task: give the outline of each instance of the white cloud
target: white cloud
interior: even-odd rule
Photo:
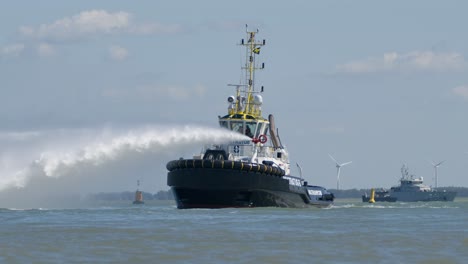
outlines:
[[[1,57],[18,56],[22,53],[25,47],[25,45],[21,43],[17,43],[19,44],[15,44],[4,46],[0,51],[0,55]]]
[[[245,27],[246,21],[224,20],[225,21],[220,21],[212,23],[207,24],[208,27],[214,29],[222,31],[231,30],[233,30],[238,31],[240,27],[241,28]],[[256,24],[254,23],[247,23],[250,24]],[[255,29],[255,27],[250,28],[253,29]]]
[[[140,34],[147,35],[153,34],[168,33],[176,33],[182,31],[182,27],[179,25],[175,24],[169,25],[165,25],[158,23],[148,23],[146,24],[136,25],[132,26],[129,30],[130,33]]]
[[[176,85],[145,85],[138,87],[133,90],[113,89],[107,89],[102,92],[103,96],[116,100],[133,98],[138,100],[147,101],[162,101],[171,100],[181,102],[190,100],[192,98],[199,98],[203,97],[206,93],[206,87],[200,84],[192,87],[187,87]]]
[[[0,131],[0,141],[4,140],[7,141],[23,141],[40,136],[40,132],[36,131],[31,131],[11,132],[6,132]]]
[[[54,47],[52,45],[45,43],[40,43],[37,48],[37,51],[40,56],[45,57],[55,55],[56,52]]]
[[[118,46],[111,46],[109,49],[110,57],[115,60],[123,60],[128,57],[128,52],[125,48]]]
[[[122,12],[109,13],[104,10],[91,10],[89,11],[84,11],[71,17],[67,17],[57,20],[50,24],[41,24],[38,28],[26,27],[20,27],[20,32],[25,36],[33,37],[41,39],[48,39],[61,40],[80,37],[95,34],[105,34],[117,32],[128,27],[130,19],[130,13]]]
[[[468,85],[462,85],[464,86],[459,86],[452,89],[452,91],[455,95],[463,97],[466,100],[468,100]]]
[[[343,64],[336,67],[339,72],[350,73],[362,73],[385,72],[400,72],[423,71],[458,71],[463,70],[466,66],[466,61],[462,55],[458,53],[435,53],[431,51],[414,51],[403,54],[399,54],[395,52],[386,53],[381,57],[377,58],[375,57]]]
[[[181,27],[178,25],[165,25],[157,23],[135,24],[132,21],[132,14],[122,11],[112,13],[105,10],[88,10],[72,16],[63,18],[49,24],[43,24],[37,27],[23,26],[19,28],[20,34],[26,37],[35,38],[43,40],[57,40],[61,41],[68,40],[79,39],[101,34],[133,33],[134,34],[149,34],[172,33],[180,31]]]

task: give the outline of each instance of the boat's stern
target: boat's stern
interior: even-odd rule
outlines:
[[[319,207],[327,207],[333,204],[334,202],[335,197],[333,193],[329,192],[326,188],[320,186],[308,185],[306,187],[308,195],[309,195],[310,199],[310,203]]]

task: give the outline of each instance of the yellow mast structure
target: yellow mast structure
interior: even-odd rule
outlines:
[[[264,69],[264,63],[262,63],[260,67],[256,65],[256,56],[260,54],[260,48],[265,45],[265,39],[261,42],[256,41],[256,34],[260,31],[249,31],[246,24],[247,42],[243,38],[240,45],[246,47],[246,62],[242,69],[246,71],[246,85],[238,85],[237,90],[237,99],[236,106],[230,114],[239,114],[245,116],[246,115],[250,115],[257,118],[261,117],[261,107],[255,107],[255,98],[254,94],[259,92],[255,90],[255,70],[260,69]],[[240,87],[244,87],[242,92],[246,94],[245,101],[245,107],[242,107],[242,96]],[[261,92],[263,92],[263,86]]]

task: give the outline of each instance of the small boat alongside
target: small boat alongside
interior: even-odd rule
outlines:
[[[228,97],[228,114],[219,117],[219,125],[228,131],[233,131],[245,135],[245,140],[240,140],[214,145],[205,146],[203,150],[192,158],[169,161],[166,166],[168,171],[167,182],[173,192],[178,209],[195,208],[257,207],[291,207],[295,208],[316,207],[326,207],[332,205],[334,200],[334,195],[322,187],[309,184],[302,176],[295,176],[291,174],[289,154],[281,141],[275,126],[274,117],[270,114],[267,119],[262,116],[263,96],[263,85],[260,90],[255,87],[255,71],[264,68],[264,64],[256,62],[265,41],[256,41],[257,31],[247,31],[247,39],[241,41],[240,45],[246,49],[246,61],[242,68],[245,72],[246,79],[244,83],[232,86],[236,88],[235,95]]]

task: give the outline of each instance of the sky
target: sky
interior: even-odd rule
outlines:
[[[399,182],[401,165],[407,164],[412,174],[424,177],[426,184],[435,186],[433,163],[444,161],[438,168],[438,186],[468,186],[468,36],[466,32],[468,3],[464,1],[313,1],[198,1],[0,1],[0,195],[16,188],[52,191],[57,181],[62,181],[60,188],[80,182],[83,190],[133,191],[139,178],[143,191],[167,190],[165,163],[181,156],[190,157],[208,139],[201,134],[216,132],[217,116],[227,114],[226,98],[235,93],[227,84],[240,83],[242,50],[238,44],[245,35],[245,26],[259,30],[258,38],[267,40],[258,59],[265,62],[265,69],[256,74],[257,85],[265,86],[263,115],[273,114],[283,143],[289,151],[294,174],[298,173],[293,164],[299,163],[308,182],[331,189],[336,187],[336,167],[329,154],[340,163],[353,161],[341,169],[340,184],[341,189],[380,187],[391,187]],[[55,176],[50,167],[68,168]],[[169,145],[161,144],[168,138],[173,139]],[[77,169],[84,159],[87,166]]]

